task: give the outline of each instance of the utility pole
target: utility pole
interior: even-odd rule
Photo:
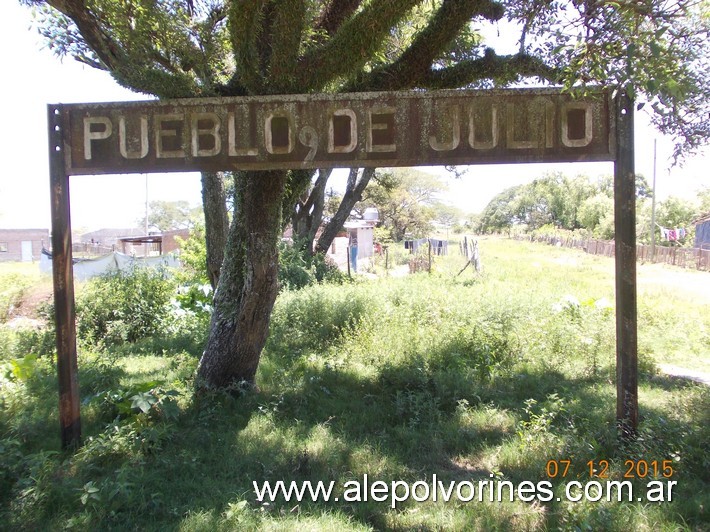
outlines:
[[[652,211],[651,226],[650,230],[651,234],[651,262],[653,263],[655,260],[655,218],[656,196],[656,167],[657,145],[657,139],[654,139],[653,164],[653,173],[652,196]]]
[[[149,210],[148,203],[149,205],[148,198],[148,174],[145,174],[145,214],[144,233],[146,237],[148,234],[148,226],[149,228],[148,219]]]

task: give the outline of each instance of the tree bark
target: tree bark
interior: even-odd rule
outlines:
[[[208,388],[223,388],[243,383],[253,385],[262,350],[267,339],[271,313],[278,291],[278,243],[280,239],[282,206],[286,175],[284,171],[250,172],[235,177],[235,214],[230,228],[220,280],[214,299],[214,308],[208,341],[198,368],[198,386]]]
[[[223,176],[221,172],[201,172],[203,209],[205,218],[206,264],[208,276],[213,289],[216,289],[219,280],[229,228],[226,204],[226,199]]]
[[[357,179],[358,168],[353,168],[350,172],[345,193],[336,213],[327,225],[317,242],[314,250],[319,253],[326,253],[338,233],[347,219],[356,203],[362,199],[363,192],[375,172],[375,168],[365,168],[358,182]]]
[[[306,200],[299,202],[291,217],[294,241],[296,241],[306,245],[309,253],[313,254],[313,244],[318,230],[323,220],[323,215],[325,203],[325,191],[328,180],[332,172],[332,169],[319,169],[317,178]]]

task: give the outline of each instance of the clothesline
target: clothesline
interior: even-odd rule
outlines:
[[[687,235],[688,231],[684,228],[676,228],[672,229],[666,228],[656,223],[656,225],[660,230],[662,239],[669,241],[676,241],[682,239]]]

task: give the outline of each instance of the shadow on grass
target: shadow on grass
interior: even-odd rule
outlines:
[[[267,506],[257,501],[253,483],[268,481],[333,481],[339,490],[349,480],[360,480],[366,472],[372,480],[430,481],[433,473],[443,482],[488,480],[492,471],[480,457],[494,454],[503,446],[518,446],[521,431],[531,430],[527,424],[550,413],[550,424],[540,436],[554,434],[559,445],[506,466],[505,478],[515,482],[543,480],[546,460],[562,458],[560,448],[574,453],[578,461],[635,457],[651,459],[650,451],[672,452],[680,434],[697,439],[703,436],[682,420],[664,420],[663,408],[644,407],[643,418],[652,422],[643,438],[656,440],[621,449],[614,434],[614,386],[597,377],[571,379],[558,372],[525,370],[482,381],[449,370],[426,368],[419,359],[386,367],[368,379],[342,368],[307,367],[288,385],[235,397],[225,394],[197,398],[175,423],[164,427],[150,441],[150,427],[139,428],[103,442],[89,453],[74,458],[70,469],[61,474],[54,486],[47,486],[42,512],[32,514],[37,521],[26,520],[28,513],[16,513],[26,521],[19,522],[6,507],[2,513],[17,527],[63,526],[67,520],[83,516],[88,528],[163,530],[199,514],[205,519],[204,530],[214,526],[227,529],[225,518],[233,504],[247,500],[248,513],[255,519],[281,519],[295,511],[310,517],[341,515],[356,524],[379,529],[396,528],[388,502],[351,503],[313,502],[298,504],[281,499]],[[702,476],[679,493],[689,499],[682,516],[668,518],[680,526],[703,521],[702,510],[691,510],[699,498],[689,490],[703,490]],[[653,390],[668,392],[693,387],[687,383],[655,377],[641,384]],[[553,505],[537,521],[541,528],[557,528],[566,509]],[[100,505],[83,504],[80,498],[88,481],[98,488]],[[493,516],[498,526],[514,525],[512,510]],[[700,409],[707,405],[707,396],[698,396],[685,406]],[[396,515],[415,509],[416,502],[400,503]],[[687,457],[689,467],[701,465],[703,453]],[[454,507],[471,518],[481,510],[474,507]],[[435,519],[436,509],[422,509]],[[708,425],[708,408],[700,421]]]

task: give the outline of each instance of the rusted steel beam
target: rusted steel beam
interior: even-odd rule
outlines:
[[[515,89],[507,90],[400,92],[300,95],[67,105],[69,125],[65,138],[72,149],[67,154],[66,171],[69,175],[110,173],[245,170],[351,167],[376,167],[502,163],[610,161],[615,157],[609,118],[611,102],[607,92],[601,91],[577,100],[556,89]]]
[[[634,132],[633,101],[626,93],[620,93],[615,100],[617,155],[614,168],[615,236],[616,327],[616,364],[617,398],[616,418],[622,437],[626,439],[634,437],[638,426],[637,295],[636,272],[636,235],[635,204],[636,200],[634,154]]]
[[[75,321],[74,287],[73,283],[69,185],[69,178],[65,171],[64,160],[64,152],[67,146],[63,141],[64,127],[65,122],[61,106],[48,105],[50,190],[52,233],[52,252],[56,334],[60,424],[62,448],[72,448],[80,445],[81,435]]]
[[[302,95],[49,106],[50,167],[60,408],[63,447],[79,444],[80,430],[68,175],[78,175],[184,171],[206,171],[475,164],[596,161],[615,161],[615,203],[617,238],[617,416],[627,431],[634,432],[637,422],[635,240],[634,227],[633,110],[629,99],[613,101],[605,90],[577,100],[557,89],[517,89],[507,90],[406,92]]]

